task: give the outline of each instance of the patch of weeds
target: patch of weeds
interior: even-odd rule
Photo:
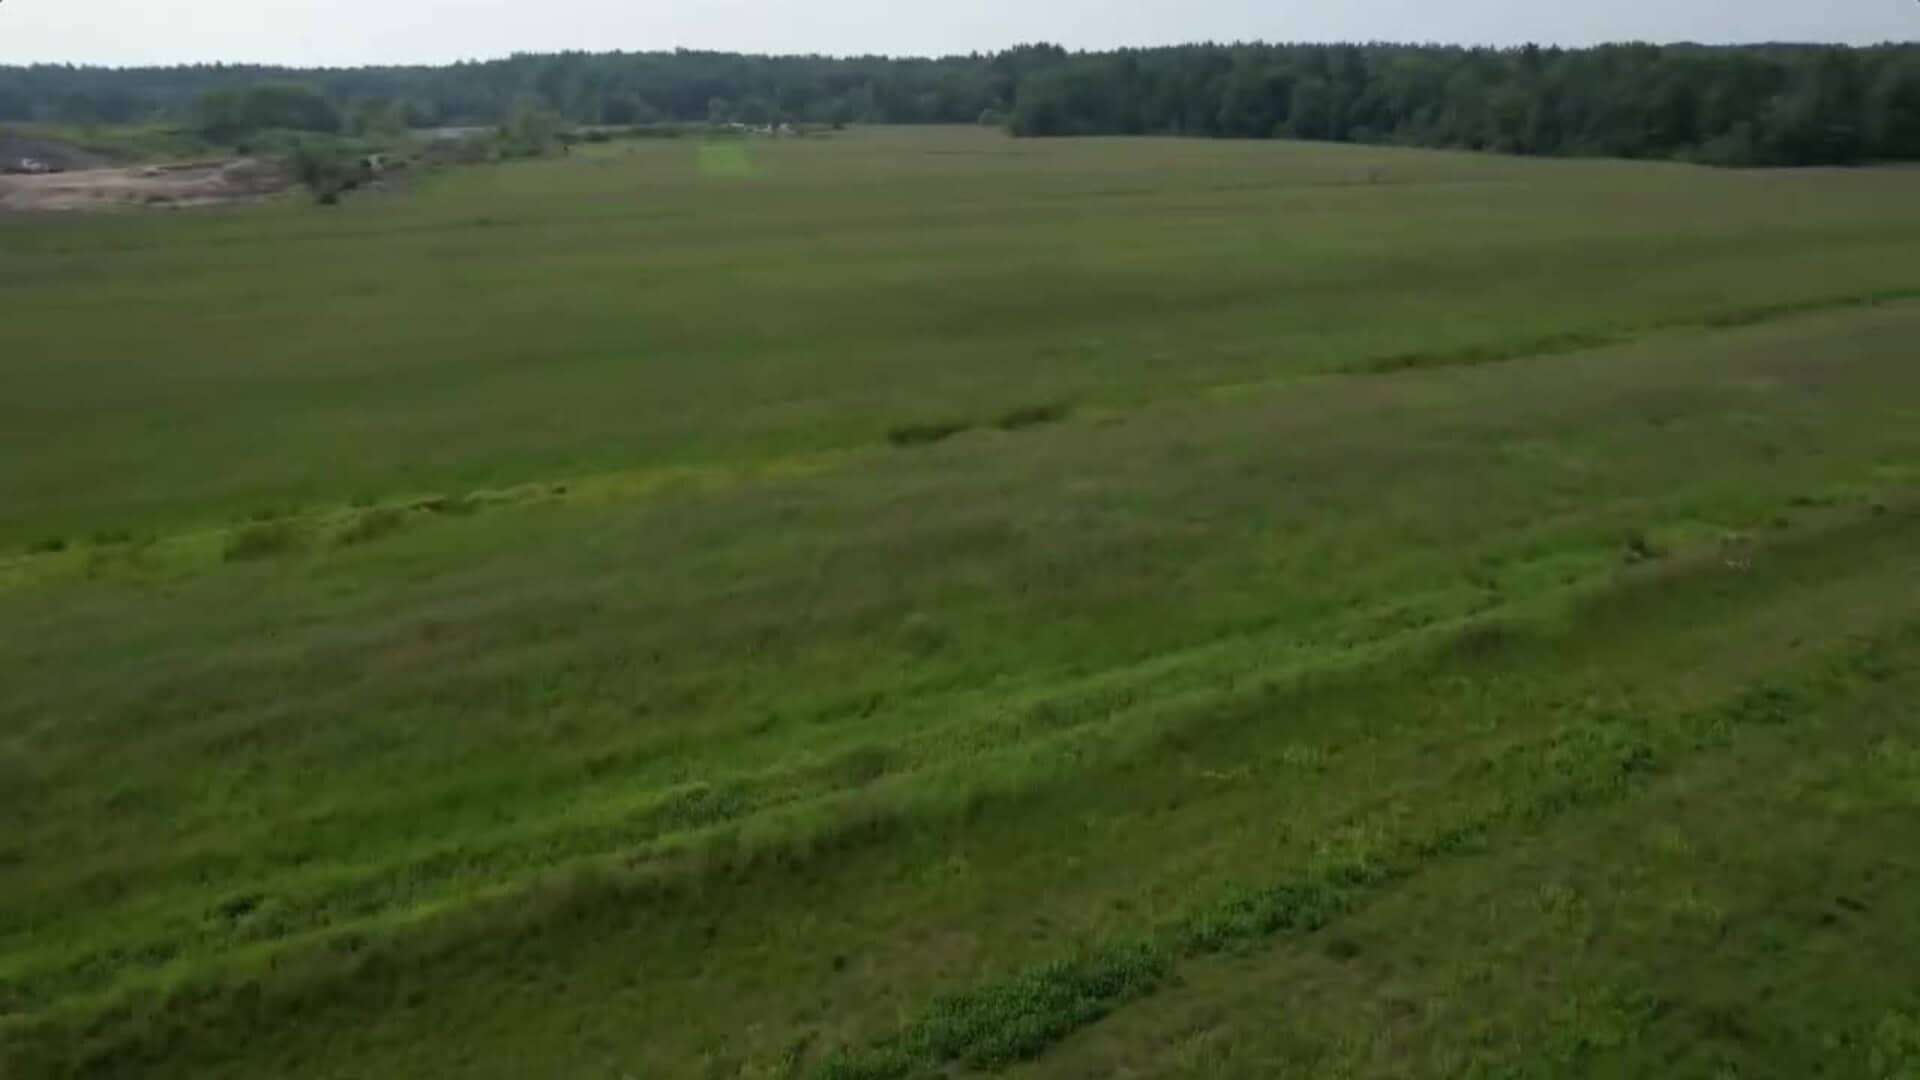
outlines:
[[[1446,640],[1445,652],[1451,656],[1474,661],[1485,661],[1504,654],[1527,643],[1534,633],[1526,625],[1504,618],[1490,618],[1476,621]]]
[[[1628,533],[1623,543],[1623,553],[1626,563],[1636,564],[1664,558],[1667,553],[1665,549],[1652,540],[1644,530],[1635,529]]]
[[[1878,1080],[1909,1080],[1920,1075],[1920,1019],[1901,1013],[1888,1013],[1875,1028],[1869,1053],[1869,1075]]]
[[[949,421],[896,426],[888,431],[887,438],[891,445],[902,448],[934,444],[971,429],[972,423],[957,421]]]
[[[1172,973],[1169,957],[1149,944],[1136,942],[1108,947],[1077,958],[1050,963],[971,991],[937,999],[924,1014],[893,1039],[866,1052],[841,1052],[828,1059],[815,1074],[825,1080],[886,1080],[927,1072],[952,1063],[976,1069],[991,1069],[1033,1059],[1068,1034],[1103,1017],[1121,1005],[1152,993]]]
[[[1748,689],[1725,707],[1725,718],[1734,724],[1751,725],[1781,725],[1796,719],[1806,711],[1807,706],[1799,693],[1785,687],[1764,685]]]
[[[1523,819],[1544,820],[1567,810],[1622,792],[1656,765],[1655,748],[1624,723],[1604,722],[1567,729],[1552,739],[1545,749],[1544,769],[1558,781],[1516,808]]]
[[[224,558],[228,561],[245,561],[269,558],[296,551],[301,547],[304,539],[298,524],[290,519],[250,524],[237,529],[228,534],[224,550]]]
[[[1655,995],[1639,989],[1615,987],[1574,999],[1558,1011],[1552,1037],[1545,1049],[1550,1061],[1566,1067],[1589,1063],[1596,1055],[1619,1050],[1637,1043],[1652,1024],[1666,1009],[1665,1003]]]
[[[1444,829],[1412,846],[1412,852],[1419,857],[1425,858],[1478,853],[1489,849],[1489,839],[1486,822],[1471,822]]]
[[[822,1080],[886,1080],[939,1073],[955,1064],[974,1069],[994,1069],[1036,1058],[1068,1035],[1105,1017],[1118,1007],[1152,994],[1172,976],[1175,962],[1183,957],[1216,954],[1282,932],[1311,932],[1355,907],[1362,892],[1389,879],[1393,872],[1378,862],[1355,860],[1336,864],[1308,879],[1262,889],[1244,889],[1145,940],[1117,942],[1069,959],[1034,967],[972,990],[940,998],[897,1034],[864,1050],[842,1049],[826,1060],[814,1074]]]
[[[358,514],[336,538],[337,543],[344,547],[372,542],[402,529],[406,523],[406,512],[393,506],[366,510]]]
[[[1920,748],[1897,738],[1889,738],[1883,740],[1872,749],[1870,759],[1876,767],[1892,776],[1909,779],[1920,779]]]
[[[1901,664],[1887,653],[1884,642],[1870,642],[1845,658],[1840,669],[1874,683],[1884,683],[1894,678],[1901,671]]]
[[[924,656],[939,652],[948,642],[948,635],[938,621],[926,613],[914,613],[902,621],[901,636],[906,647],[915,654]]]
[[[744,793],[736,789],[715,787],[701,783],[684,788],[669,795],[643,814],[644,820],[662,833],[699,828],[715,824],[737,817],[750,808],[750,801]]]
[[[995,421],[995,426],[1004,431],[1011,431],[1063,421],[1071,414],[1071,407],[1063,403],[1052,403],[1018,408],[1004,414]]]
[[[68,543],[66,539],[59,537],[50,537],[30,544],[27,549],[28,554],[52,554],[67,551]]]
[[[892,771],[895,765],[895,755],[884,747],[874,746],[862,746],[847,751],[832,759],[825,767],[826,778],[842,789],[863,787]]]
[[[87,554],[85,572],[89,579],[97,579],[117,569],[137,569],[146,565],[146,557],[157,544],[157,538],[151,535],[137,537],[129,531],[116,530],[94,533]]]
[[[1324,773],[1328,767],[1331,756],[1325,747],[1300,745],[1287,746],[1279,756],[1280,763],[1289,768],[1314,773]]]
[[[1363,861],[1339,865],[1316,877],[1257,889],[1241,889],[1229,894],[1226,899],[1180,922],[1169,935],[1183,953],[1190,955],[1216,954],[1281,932],[1310,932],[1322,928],[1353,907],[1361,890],[1384,882],[1391,874],[1384,865]]]
[[[1386,374],[1423,369],[1480,365],[1506,362],[1523,358],[1555,355],[1598,348],[1616,342],[1618,337],[1585,333],[1566,333],[1504,345],[1479,345],[1432,352],[1410,352],[1379,357],[1344,369],[1355,373]]]
[[[237,920],[255,911],[268,898],[262,893],[250,893],[230,898],[217,905],[213,913],[219,917],[229,920]]]
[[[777,1062],[778,1075],[785,1077],[798,1077],[802,1075],[804,1063],[815,1036],[809,1032],[798,1036],[785,1048]]]

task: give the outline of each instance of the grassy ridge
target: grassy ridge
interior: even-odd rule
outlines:
[[[1262,1062],[1457,1075],[1465,1065],[1555,1071],[1517,958],[1501,951],[1458,1001],[1502,1001],[1503,1050],[1418,1026],[1415,1056],[1370,1057],[1367,985],[1268,1033],[1238,993],[1269,978],[1230,959],[1373,964],[1370,947],[1435,915],[1400,898],[1476,896],[1531,850],[1553,859],[1672,811],[1662,791],[1711,779],[1774,814],[1828,820],[1726,764],[1815,751],[1837,785],[1859,768],[1880,823],[1904,808],[1853,739],[1900,759],[1903,716],[1884,701],[1908,676],[1920,397],[1897,173],[1766,176],[1301,147],[1088,142],[1014,151],[969,131],[753,146],[750,176],[701,177],[691,147],[463,173],[407,201],[184,218],[1,224],[0,287],[35,314],[0,326],[0,366],[43,395],[0,435],[36,452],[0,458],[20,552],[0,578],[0,1044],[28,1075],[907,1075],[952,1068],[1261,1070]],[[1620,969],[1574,965],[1567,992],[1658,1044],[1672,1033]],[[273,250],[325,298],[306,307],[245,277],[228,255]],[[1158,1017],[1225,1001],[1232,1016],[1161,1045]],[[1625,936],[1633,956],[1678,964],[1699,941]],[[1810,998],[1798,1008],[1824,1038],[1873,1040]],[[1915,1011],[1884,986],[1858,998],[1893,1026]],[[1801,880],[1749,846],[1752,880]],[[1384,162],[1386,183],[1353,183],[1353,164]],[[1899,852],[1862,840],[1897,884]],[[141,295],[119,324],[87,312]],[[1577,1051],[1623,1062],[1625,1043]]]

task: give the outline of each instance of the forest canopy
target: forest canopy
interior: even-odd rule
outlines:
[[[49,65],[0,68],[0,120],[81,124],[168,121],[195,125],[212,135],[265,125],[306,128],[496,124],[530,108],[553,113],[572,123],[625,125],[661,122],[993,123],[1023,137],[1134,134],[1307,139],[1480,149],[1522,154],[1681,158],[1728,165],[1803,165],[1920,158],[1920,47],[1614,45],[1583,49],[1503,49],[1365,44],[1304,45],[1212,44],[1088,53],[1032,44],[993,54],[930,59],[769,57],[695,51],[532,55],[440,66],[298,69],[237,65],[118,69]]]

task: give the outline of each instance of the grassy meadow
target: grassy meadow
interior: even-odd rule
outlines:
[[[1468,1076],[1907,1077],[1920,1067],[1920,503],[1920,174],[1902,169],[1741,172],[1317,145],[1132,139],[1017,142],[984,130],[871,130],[787,141],[634,140],[555,159],[449,171],[341,205],[0,220],[0,1077],[368,1077]]]

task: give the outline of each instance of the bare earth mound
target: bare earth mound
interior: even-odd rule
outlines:
[[[91,169],[53,174],[0,176],[0,211],[83,211],[125,206],[179,207],[257,200],[281,192],[290,185],[290,178],[277,165],[257,159],[246,158],[227,161],[210,161],[105,169]]]

